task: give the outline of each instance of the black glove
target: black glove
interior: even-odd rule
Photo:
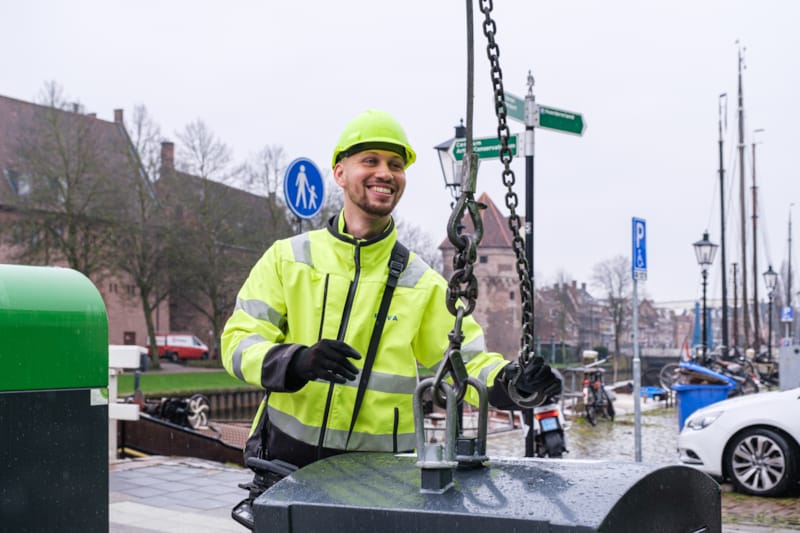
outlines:
[[[359,371],[347,358],[361,359],[361,355],[354,349],[346,343],[335,340],[323,339],[312,346],[298,350],[293,356],[288,370],[298,379],[306,381],[321,379],[341,384],[349,380],[354,380]]]
[[[526,407],[530,406],[542,405],[549,399],[560,394],[562,390],[562,381],[544,361],[542,357],[536,356],[527,362],[524,366],[520,368],[516,376],[512,377],[511,384],[516,390],[520,396],[524,397]]]

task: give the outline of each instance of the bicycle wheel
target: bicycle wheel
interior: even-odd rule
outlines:
[[[614,408],[613,403],[605,388],[601,388],[599,392],[600,399],[601,405],[601,415],[605,418],[609,419],[610,421],[614,421],[615,412]]]
[[[678,372],[680,367],[678,363],[668,363],[663,366],[659,374],[659,383],[662,389],[668,392],[671,392],[671,385],[677,380]]]
[[[587,402],[585,406],[586,412],[586,418],[593,427],[597,424],[598,402],[597,394],[592,388],[590,393],[586,400]]]

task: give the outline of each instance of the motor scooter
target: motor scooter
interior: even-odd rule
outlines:
[[[546,403],[533,409],[534,455],[538,457],[561,458],[563,454],[567,452],[565,433],[565,421],[558,400],[558,396],[553,396]]]

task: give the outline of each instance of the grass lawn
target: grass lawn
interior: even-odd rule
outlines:
[[[252,388],[222,370],[218,372],[186,372],[163,374],[142,372],[140,379],[140,388],[145,395],[170,395],[181,396],[200,391],[242,389]],[[134,390],[134,374],[123,374],[118,377],[118,396],[122,397],[132,394]]]

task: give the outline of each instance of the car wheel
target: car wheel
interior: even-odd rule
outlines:
[[[179,362],[179,357],[177,352],[170,352],[169,357],[169,358],[172,362],[177,363]]]
[[[205,360],[207,360],[209,358],[209,354],[208,351],[204,351],[202,355],[202,359]]]
[[[208,400],[203,394],[195,394],[189,398],[187,418],[190,424],[193,429],[202,429],[208,427],[208,423],[210,407]]]
[[[727,450],[725,461],[726,470],[738,492],[761,496],[774,496],[785,492],[797,479],[798,453],[785,437],[775,431],[764,428],[749,429],[734,437]]]

